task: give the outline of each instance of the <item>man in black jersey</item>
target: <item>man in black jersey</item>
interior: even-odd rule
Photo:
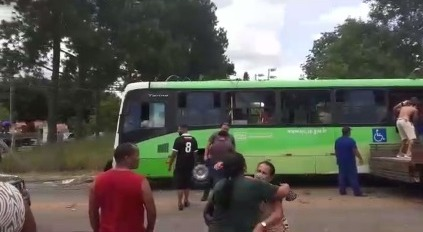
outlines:
[[[176,187],[178,191],[178,206],[179,210],[183,210],[183,208],[189,206],[189,192],[191,187],[191,183],[192,173],[195,163],[195,158],[197,154],[198,150],[198,145],[196,139],[188,133],[188,127],[185,125],[181,125],[179,128],[180,136],[174,140],[173,150],[168,163],[169,166],[168,169],[170,172],[172,169],[173,163],[176,157],[176,161],[174,169],[174,180]],[[184,198],[183,204],[182,202],[182,198]]]

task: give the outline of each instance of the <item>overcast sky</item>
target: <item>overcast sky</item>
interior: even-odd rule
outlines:
[[[365,19],[368,15],[369,7],[360,0],[213,0],[218,7],[217,16],[219,20],[219,25],[226,29],[229,41],[228,56],[235,64],[238,77],[242,76],[245,70],[252,76],[259,73],[267,75],[268,68],[278,68],[274,75],[281,79],[297,79],[302,73],[300,66],[304,61],[312,46],[314,39],[319,38],[320,32],[331,31],[338,24],[342,23],[348,17]],[[10,18],[11,10],[0,6],[0,19]]]

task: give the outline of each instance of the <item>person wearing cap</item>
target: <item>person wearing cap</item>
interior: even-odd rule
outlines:
[[[401,144],[397,158],[411,158],[411,154],[413,145],[415,140],[417,139],[414,123],[418,121],[418,111],[417,107],[419,103],[417,98],[414,97],[409,100],[404,101],[396,105],[393,109],[394,113],[398,115],[396,122],[397,129],[399,134],[401,138]]]
[[[351,128],[345,126],[342,130],[342,136],[335,141],[335,151],[338,168],[339,172],[338,177],[338,182],[339,192],[342,196],[347,194],[346,188],[348,183],[353,190],[355,196],[364,196],[359,185],[357,165],[356,162],[356,157],[359,161],[359,165],[363,165],[363,159],[360,153],[357,148],[356,141],[351,137]]]

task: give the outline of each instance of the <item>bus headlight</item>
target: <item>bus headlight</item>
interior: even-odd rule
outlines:
[[[193,170],[193,176],[194,180],[202,182],[203,181],[207,180],[209,173],[208,167],[206,165],[202,164],[199,164],[195,166]]]

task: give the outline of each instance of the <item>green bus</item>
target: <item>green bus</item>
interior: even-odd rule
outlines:
[[[230,132],[235,138],[238,151],[246,157],[249,175],[253,172],[257,163],[264,160],[271,160],[274,164],[278,174],[337,174],[337,167],[334,152],[334,142],[341,134],[341,127],[346,126],[352,127],[352,136],[356,141],[366,163],[358,168],[360,173],[369,173],[369,145],[377,143],[399,143],[399,138],[395,126],[395,119],[391,109],[398,102],[414,97],[423,98],[423,80],[415,79],[357,79],[353,80],[340,79],[336,80],[309,80],[287,81],[280,80],[262,81],[239,81],[151,82],[141,82],[128,84],[123,94],[115,143],[115,148],[119,143],[130,142],[139,145],[141,157],[138,172],[152,178],[170,177],[172,173],[168,172],[166,162],[171,152],[174,139],[178,136],[177,127],[181,124],[187,124],[192,135],[198,140],[200,148],[204,148],[210,135],[218,129],[223,121],[231,124]]]

